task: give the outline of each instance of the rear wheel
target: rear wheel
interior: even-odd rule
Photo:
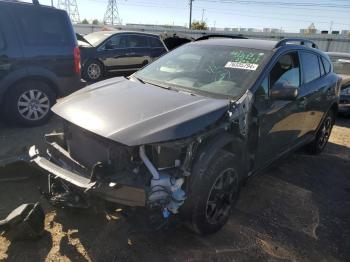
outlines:
[[[6,103],[5,107],[6,117],[11,121],[22,125],[29,126],[35,126],[40,125],[46,122],[49,118],[51,114],[50,108],[54,103],[56,98],[55,94],[49,86],[45,82],[39,81],[29,81],[25,82],[22,82],[11,88],[6,99]]]
[[[204,174],[192,174],[192,178],[189,197],[185,202],[186,213],[185,218],[190,228],[199,234],[211,234],[216,232],[222,228],[229,219],[232,208],[238,197],[241,185],[241,175],[239,170],[237,167],[238,162],[234,155],[225,151],[220,151],[211,162]]]
[[[333,110],[330,110],[327,114],[320,127],[317,133],[314,141],[307,146],[307,150],[312,154],[317,154],[321,153],[324,149],[329,139],[335,120],[335,114]]]

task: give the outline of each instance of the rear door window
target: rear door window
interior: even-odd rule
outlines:
[[[331,65],[328,60],[323,57],[322,56],[322,60],[326,73],[329,73],[331,70]]]
[[[145,36],[135,35],[129,35],[128,37],[127,46],[125,47],[130,48],[144,48],[148,47],[148,45],[147,38]]]
[[[303,68],[304,83],[308,83],[316,79],[320,78],[321,75],[319,62],[318,57],[317,55],[312,53],[306,52],[301,52],[301,60]]]
[[[28,46],[65,46],[70,44],[69,24],[67,21],[67,16],[62,12],[58,11],[54,9],[51,10],[47,8],[31,8],[26,6],[22,6],[24,7],[14,9],[15,16],[20,29],[24,44]]]

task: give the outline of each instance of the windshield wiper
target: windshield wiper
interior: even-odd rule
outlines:
[[[145,81],[144,82],[141,78],[134,76],[136,75],[132,75],[130,76],[134,78],[143,84],[146,84]]]
[[[157,83],[146,81],[144,81],[145,83],[159,87],[164,89],[171,90],[172,90],[171,87],[162,85]]]

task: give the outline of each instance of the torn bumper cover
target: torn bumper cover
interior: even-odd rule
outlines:
[[[30,161],[35,163],[40,167],[48,172],[51,177],[58,178],[64,182],[74,186],[81,192],[88,195],[92,195],[112,202],[128,206],[146,206],[146,193],[145,188],[113,182],[93,179],[94,176],[93,171],[89,178],[87,171],[85,172],[84,167],[70,157],[69,152],[67,151],[57,143],[49,140],[53,140],[62,134],[57,134],[55,135],[46,136],[48,147],[47,151],[49,159],[42,156],[39,151],[35,146],[32,146],[29,151]]]

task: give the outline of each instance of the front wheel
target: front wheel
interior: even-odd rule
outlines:
[[[219,151],[210,164],[209,167],[204,174],[192,174],[192,181],[190,181],[189,196],[185,203],[187,211],[185,217],[188,226],[197,233],[205,235],[215,233],[223,227],[229,219],[232,208],[238,197],[241,185],[241,176],[240,171],[237,167],[239,163],[233,154],[225,151]]]
[[[91,82],[95,82],[100,80],[103,76],[103,68],[101,63],[97,61],[93,60],[94,61],[90,61],[84,66],[83,71],[83,77],[86,81]]]
[[[324,149],[329,139],[335,120],[335,114],[333,110],[330,110],[327,114],[320,127],[313,142],[312,142],[308,145],[307,146],[307,151],[311,153],[312,154],[320,154]]]

